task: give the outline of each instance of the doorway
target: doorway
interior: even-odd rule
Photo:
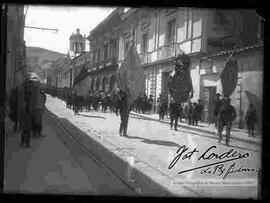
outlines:
[[[162,72],[162,86],[161,93],[164,97],[167,103],[168,103],[169,99],[168,96],[169,98],[169,87],[168,89],[169,76],[170,72]]]
[[[204,87],[203,98],[204,103],[203,116],[203,120],[204,122],[213,123],[214,121],[214,110],[215,100],[216,90],[216,86],[212,86],[210,87]]]

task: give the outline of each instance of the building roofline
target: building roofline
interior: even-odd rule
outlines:
[[[122,15],[124,12],[124,8],[122,7],[118,7],[120,8],[117,8],[108,15],[110,16],[108,16],[101,22],[92,30],[90,32],[89,36],[86,38],[89,40],[91,35],[96,32],[96,31],[110,20],[113,16],[117,14]]]
[[[136,8],[132,8],[127,11],[127,12],[122,14],[122,19],[124,20],[131,16],[133,14],[137,11],[139,10]]]
[[[261,43],[257,43],[257,44],[246,46],[241,48],[228,50],[224,51],[220,51],[205,57],[210,58],[211,58],[225,55],[234,53],[238,53],[243,52],[248,50],[252,50],[258,48],[262,48],[263,46],[263,44]]]

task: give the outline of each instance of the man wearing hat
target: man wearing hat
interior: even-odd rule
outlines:
[[[234,107],[230,104],[231,100],[230,98],[225,96],[224,99],[223,105],[220,108],[220,110],[218,116],[218,130],[219,140],[218,142],[220,143],[222,139],[222,132],[225,125],[226,127],[226,145],[229,145],[231,128],[232,127],[232,123],[236,117],[236,111]]]

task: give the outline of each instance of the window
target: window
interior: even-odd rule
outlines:
[[[113,40],[111,44],[111,55],[113,58],[116,54],[116,44],[117,44],[116,40]]]
[[[257,43],[258,39],[258,36],[259,20],[255,13],[254,13],[250,11],[247,11],[242,13],[243,17],[243,37],[242,35],[243,45],[246,46],[248,46]]]
[[[174,42],[175,40],[175,34],[176,28],[175,30],[176,24],[176,20],[174,19],[170,21],[167,23],[167,42],[170,43]]]
[[[186,39],[191,39],[192,37],[192,29],[193,31],[192,24],[192,16],[193,18],[192,14],[192,10],[191,9],[187,9],[187,14],[186,12],[187,18],[187,22],[186,20],[187,24],[187,30],[186,35],[187,33]]]
[[[104,48],[104,59],[107,59],[108,53],[108,45],[105,45]]]
[[[148,49],[148,33],[144,34],[142,36],[142,51],[141,49],[142,53],[146,53]]]
[[[93,60],[92,60],[94,64],[96,62],[95,59],[96,54],[97,53],[93,52]]]
[[[197,10],[193,10],[190,8],[186,8],[182,15],[184,20],[180,20],[180,34],[179,39],[180,43],[179,44],[179,48],[183,50],[186,53],[191,53],[198,52],[201,50],[201,46],[202,26],[202,21],[201,12]]]
[[[100,48],[97,53],[97,62],[101,61],[100,60],[100,51],[101,53]]]

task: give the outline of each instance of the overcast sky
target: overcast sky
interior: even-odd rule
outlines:
[[[111,7],[83,7],[51,6],[29,6],[25,11],[27,10],[25,22],[25,26],[40,27],[51,28],[58,29],[58,32],[56,32],[43,30],[25,28],[24,37],[27,46],[32,46],[39,47],[55,51],[66,54],[69,48],[69,38],[71,34],[76,32],[76,28],[79,28],[82,35],[88,36],[91,30],[93,29],[111,13],[115,8]],[[87,50],[89,49],[88,43],[86,46]]]

